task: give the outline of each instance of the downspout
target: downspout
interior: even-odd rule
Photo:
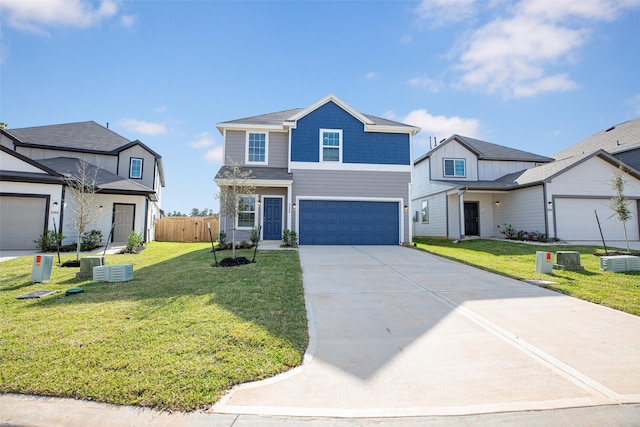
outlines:
[[[464,187],[458,192],[459,216],[459,224],[460,240],[463,240],[465,238],[464,229],[464,194],[468,191],[468,187]]]
[[[551,209],[551,205],[549,205],[547,195],[547,190],[546,183],[544,182],[542,183],[543,193],[543,204],[544,220],[545,234],[547,238],[550,238],[549,223],[548,219],[549,215],[549,210]]]

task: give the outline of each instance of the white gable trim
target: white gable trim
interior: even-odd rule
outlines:
[[[330,94],[296,114],[285,121],[285,125],[295,127],[295,122],[329,102],[332,101],[340,107],[365,125],[374,125],[374,123],[366,117],[332,94]]]

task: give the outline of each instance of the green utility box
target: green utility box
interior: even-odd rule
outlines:
[[[31,281],[32,283],[49,281],[51,278],[54,255],[35,255],[32,266],[32,272]]]

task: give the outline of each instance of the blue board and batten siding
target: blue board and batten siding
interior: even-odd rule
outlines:
[[[365,132],[363,123],[331,101],[325,104],[297,121],[296,126],[291,132],[291,162],[319,162],[319,151],[320,129],[341,129],[343,133],[343,163],[393,165],[410,165],[411,158],[410,151],[410,135],[405,133],[393,133]]]

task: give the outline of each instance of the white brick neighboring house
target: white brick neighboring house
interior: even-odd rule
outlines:
[[[86,122],[1,130],[0,135],[0,250],[35,249],[34,240],[41,236],[44,230],[54,230],[54,222],[65,237],[63,244],[74,243],[78,235],[68,220],[73,213],[72,198],[66,188],[64,175],[77,173],[77,165],[81,159],[90,165],[89,176],[96,176],[98,217],[86,230],[96,229],[101,231],[106,240],[112,224],[116,224],[111,242],[125,242],[131,231],[142,233],[146,241],[153,241],[155,220],[160,217],[162,189],[164,185],[164,176],[161,156],[139,141],[130,141],[109,129],[92,121]]]
[[[626,225],[629,240],[640,240],[640,118],[602,131],[556,154],[553,159],[457,135],[452,136],[415,161],[412,192],[412,208],[414,223],[414,236],[432,236],[462,238],[467,236],[504,237],[501,233],[506,223],[517,230],[541,233],[551,238],[567,240],[600,240],[600,234],[594,212],[598,213],[605,239],[616,241],[624,240],[624,229],[608,205],[614,193],[610,184],[621,163],[626,169],[624,194],[629,200],[628,204],[633,217]]]

